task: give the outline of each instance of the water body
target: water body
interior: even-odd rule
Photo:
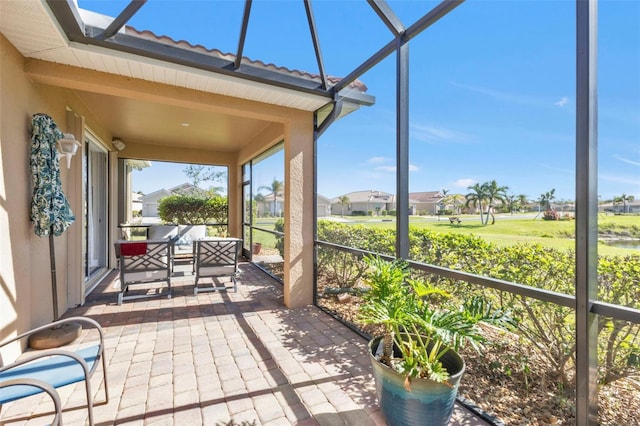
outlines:
[[[608,245],[621,248],[627,249],[631,249],[640,250],[640,240],[610,240],[605,242]]]

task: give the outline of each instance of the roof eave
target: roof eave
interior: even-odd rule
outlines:
[[[233,61],[211,55],[191,49],[185,49],[156,41],[129,35],[119,32],[108,39],[104,38],[104,29],[84,23],[72,1],[45,0],[48,6],[70,42],[99,47],[179,65],[245,80],[282,88],[334,100],[336,96],[334,86],[323,88],[321,81],[300,77],[266,68],[243,63],[238,68]],[[338,95],[347,102],[360,106],[371,106],[375,101],[374,97],[352,89],[342,89]]]

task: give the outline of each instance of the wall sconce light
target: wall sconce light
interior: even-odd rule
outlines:
[[[120,151],[124,149],[126,146],[122,141],[116,138],[112,138],[112,143],[116,149]]]
[[[64,133],[63,139],[58,140],[58,158],[66,157],[67,167],[69,169],[71,165],[71,161],[72,157],[76,154],[77,150],[81,145],[75,138],[73,134],[68,133]]]

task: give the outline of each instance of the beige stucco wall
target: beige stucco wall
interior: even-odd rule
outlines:
[[[40,112],[50,115],[62,131],[74,133],[77,140],[84,140],[84,129],[89,128],[111,152],[111,179],[117,178],[115,159],[118,154],[110,147],[111,131],[98,122],[74,94],[74,89],[85,89],[79,78],[69,76],[58,65],[26,60],[0,33],[0,92],[1,96],[0,111],[0,340],[51,321],[53,317],[48,238],[35,237],[29,217],[31,194],[31,181],[29,164],[30,146],[30,129],[32,114]],[[225,107],[245,111],[248,116],[273,121],[238,153],[189,150],[177,147],[162,148],[129,141],[125,150],[119,153],[122,157],[229,165],[229,202],[230,234],[241,236],[241,164],[278,142],[285,140],[285,185],[287,189],[285,211],[287,219],[285,246],[285,302],[289,307],[312,303],[313,254],[313,113],[240,101],[226,101]],[[59,313],[84,302],[83,286],[81,208],[83,202],[82,185],[82,151],[73,158],[71,169],[61,168],[63,188],[78,219],[63,235],[55,239]],[[156,91],[142,90],[140,96],[172,97],[186,106],[205,106],[215,109],[218,96],[190,98],[184,90],[163,92],[163,87]],[[117,217],[116,193],[117,182],[110,182],[111,216]],[[123,87],[122,91],[130,94],[130,81],[114,76],[112,90]],[[0,355],[6,360],[16,356],[20,349],[16,345]],[[93,74],[76,71],[81,78],[93,83]],[[117,227],[113,221],[110,231],[111,238],[117,238]],[[106,83],[103,78],[90,87]]]
[[[35,237],[29,217],[31,196],[31,175],[29,163],[30,149],[30,130],[32,115],[41,112],[51,116],[63,132],[69,132],[67,107],[82,110],[72,93],[66,90],[35,84],[25,77],[23,70],[24,59],[4,37],[0,35],[0,50],[2,54],[0,65],[1,96],[0,127],[0,271],[0,340],[35,326],[51,321],[53,316],[48,238]],[[67,253],[76,251],[69,244],[68,232],[55,239],[55,248],[58,290],[59,312],[63,313],[69,305],[73,305],[76,301],[69,300]],[[74,173],[81,174],[78,154],[71,169],[61,168],[63,187],[67,194]],[[9,358],[19,350],[16,346],[2,355]],[[78,202],[70,197],[72,208],[77,211]],[[70,229],[79,226],[77,221]],[[96,124],[97,130],[103,133]]]

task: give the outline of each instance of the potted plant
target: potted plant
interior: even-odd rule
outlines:
[[[256,242],[255,241],[252,245],[252,254],[255,255],[259,255],[262,249],[262,243]]]
[[[478,350],[483,340],[477,324],[481,321],[503,326],[510,322],[509,316],[502,310],[495,310],[481,297],[472,298],[456,307],[447,300],[451,298],[445,291],[435,288],[425,281],[410,279],[408,265],[402,261],[387,261],[377,257],[366,257],[370,269],[365,280],[370,288],[363,296],[364,302],[360,308],[359,319],[361,323],[380,326],[382,335],[372,339],[368,346],[373,369],[379,403],[389,425],[445,425],[449,422],[453,409],[459,383],[466,366],[458,351],[464,344],[469,343]]]

